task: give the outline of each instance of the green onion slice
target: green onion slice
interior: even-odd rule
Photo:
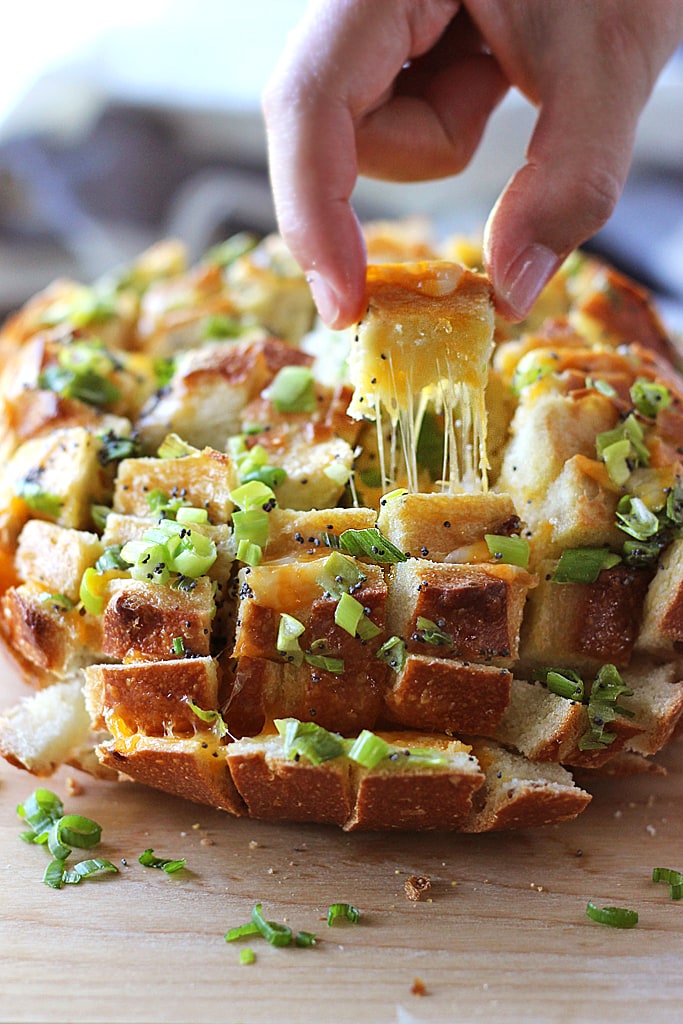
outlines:
[[[246,539],[242,539],[237,546],[236,556],[238,560],[250,566],[256,566],[260,564],[263,554],[262,548],[258,545]]]
[[[485,534],[484,538],[487,544],[491,556],[498,561],[505,563],[527,568],[529,561],[529,545],[527,540],[519,536],[504,536],[489,534]]]
[[[94,567],[89,567],[84,571],[79,588],[79,598],[88,613],[97,616],[101,615],[104,609],[105,599],[104,600],[103,587],[104,583],[103,578]]]
[[[270,487],[258,480],[253,480],[241,485],[230,493],[230,500],[243,511],[261,507],[266,512],[266,508],[271,509],[277,506],[277,501],[274,493]]]
[[[379,660],[384,661],[395,671],[401,671],[405,665],[406,655],[406,644],[399,636],[392,636],[380,646],[375,655]]]
[[[101,446],[97,456],[101,465],[105,466],[129,458],[138,457],[142,452],[141,443],[134,437],[116,434],[112,429],[99,436]]]
[[[327,915],[327,922],[328,926],[333,926],[339,921],[346,920],[353,924],[359,923],[360,917],[360,910],[352,904],[339,902],[330,905]]]
[[[296,946],[305,948],[314,946],[317,942],[317,936],[313,933],[306,931],[298,931],[295,936],[294,941]]]
[[[286,613],[281,613],[280,617],[276,647],[279,653],[283,654],[289,662],[298,665],[303,663],[304,654],[300,646],[299,638],[305,630],[304,624],[294,617]]]
[[[638,378],[631,387],[630,392],[631,399],[636,409],[641,415],[654,419],[659,411],[668,407],[672,399],[672,395],[668,388],[661,384],[642,378]]]
[[[111,862],[104,858],[91,858],[79,862],[73,865],[73,868],[64,870],[63,881],[68,884],[76,884],[82,880],[97,874],[110,873],[118,873],[118,868]]]
[[[269,389],[269,397],[277,411],[283,413],[310,413],[315,411],[316,405],[315,382],[311,370],[306,367],[290,365],[282,367],[273,380]]]
[[[638,915],[637,911],[625,908],[610,906],[600,908],[591,901],[589,901],[586,908],[586,913],[588,917],[597,922],[608,926],[625,929],[634,927],[638,922]]]
[[[349,593],[353,590],[357,590],[367,579],[357,563],[351,558],[346,556],[335,550],[322,562],[322,569],[317,581],[324,591],[333,598],[340,599],[344,593]]]
[[[246,947],[241,949],[239,955],[239,961],[241,965],[248,965],[254,963],[256,959],[256,955],[254,951],[251,947]]]
[[[344,673],[345,667],[343,659],[325,655],[305,653],[305,661],[313,667],[327,671],[332,674],[339,675]]]
[[[262,914],[262,903],[257,903],[252,910],[252,920],[257,927],[261,935],[273,946],[287,946],[291,944],[292,940],[292,930],[287,926],[277,922],[266,921]]]
[[[146,867],[163,870],[167,874],[171,874],[182,870],[186,864],[186,858],[178,859],[170,859],[160,858],[154,855],[154,849],[148,848],[138,858],[140,864]]]
[[[670,896],[672,900],[678,900],[683,898],[683,872],[668,868],[654,867],[652,873],[652,881],[656,883],[659,882],[664,882],[670,886]]]
[[[369,770],[373,769],[390,755],[393,749],[389,743],[369,730],[364,729],[355,740],[348,751],[349,759]]]
[[[453,642],[452,637],[446,632],[436,623],[431,620],[418,615],[416,626],[419,636],[427,643],[437,646],[450,646]]]
[[[231,929],[225,934],[224,938],[226,942],[231,942],[246,937],[250,937],[257,934],[260,934],[258,926],[252,921]]]
[[[275,719],[274,724],[279,734],[283,737],[285,756],[291,759],[297,759],[303,756],[315,765],[331,760],[344,755],[346,748],[345,743],[339,735],[332,733],[313,722],[302,722],[295,718]]]
[[[186,700],[188,706],[197,717],[204,723],[211,725],[212,730],[219,739],[229,734],[228,727],[219,711],[214,709],[205,710],[200,707],[188,697]]]
[[[661,527],[658,517],[648,509],[644,502],[638,496],[624,495],[620,500],[617,506],[617,526],[623,531],[640,541],[647,540],[656,535]]]
[[[621,562],[621,557],[605,548],[576,548],[564,550],[552,575],[552,581],[556,583],[595,583],[602,571],[613,567]]]
[[[366,529],[350,529],[343,531],[339,538],[341,549],[351,555],[366,557],[377,564],[394,564],[407,561],[408,556],[386,538],[382,534],[376,527]]]
[[[63,502],[57,495],[47,492],[34,480],[26,479],[17,485],[16,493],[25,503],[32,510],[57,519],[60,513]]]
[[[163,440],[157,451],[157,456],[162,459],[176,459],[199,453],[199,450],[186,442],[178,435],[174,433],[170,433]]]
[[[580,675],[571,669],[555,670],[550,669],[544,675],[544,681],[548,689],[557,695],[570,700],[578,702],[583,702],[585,695],[585,689],[583,680]]]
[[[22,803],[17,806],[17,813],[27,824],[36,836],[45,834],[53,823],[63,816],[64,810],[63,805],[58,796],[51,791],[43,788],[38,788]]]

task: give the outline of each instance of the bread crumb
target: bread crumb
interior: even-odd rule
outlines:
[[[412,984],[410,992],[414,995],[419,996],[423,996],[427,995],[427,990],[425,985],[421,978],[415,977]]]
[[[66,792],[69,797],[76,797],[82,795],[85,791],[83,786],[74,776],[68,776],[65,780],[65,788]]]
[[[248,845],[250,849],[255,849],[259,848],[260,844],[255,840],[251,840]]]
[[[651,824],[647,824],[645,828],[646,828],[646,832],[652,837],[656,836],[657,831],[655,827]]]
[[[201,826],[199,822],[197,822],[192,825],[192,829],[194,830],[198,830],[202,827]]]
[[[211,846],[215,845],[214,840],[208,836],[204,836],[200,841],[200,845],[207,846]]]
[[[420,875],[411,875],[405,882],[404,886],[407,899],[411,901],[419,901],[424,894],[430,891],[431,887],[431,880],[429,877]]]

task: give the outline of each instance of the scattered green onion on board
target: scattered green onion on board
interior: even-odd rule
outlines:
[[[148,848],[138,858],[140,864],[146,867],[163,870],[167,874],[173,874],[185,868],[186,864],[186,858],[176,859],[168,859],[155,856],[153,848]]]
[[[664,882],[670,886],[670,899],[675,900],[683,899],[683,872],[673,869],[668,868],[654,867],[652,873],[652,882]]]
[[[348,921],[353,924],[359,923],[360,917],[360,909],[349,903],[340,902],[330,905],[327,915],[327,922],[328,926],[332,926],[341,921]]]
[[[586,914],[592,920],[611,927],[625,929],[634,927],[638,922],[638,912],[631,909],[611,906],[602,907],[598,907],[593,901],[589,901],[586,908]]]

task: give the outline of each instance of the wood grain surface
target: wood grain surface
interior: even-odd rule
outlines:
[[[593,801],[586,813],[572,824],[483,837],[442,834],[344,834],[331,828],[278,825],[241,820],[127,783],[99,783],[80,775],[83,793],[69,796],[68,770],[43,783],[61,795],[68,811],[95,817],[104,828],[99,853],[119,865],[120,873],[55,891],[41,883],[47,851],[21,843],[15,807],[38,785],[35,779],[4,764],[0,768],[0,844],[1,898],[0,1019],[5,1022],[269,1022],[371,1022],[517,1022],[680,1021],[683,1017],[683,902],[670,901],[668,886],[651,883],[652,866],[683,868],[683,745],[679,741],[660,758],[669,775],[592,781]],[[273,948],[262,941],[248,940],[257,957],[252,966],[239,965],[239,943],[224,943],[226,929],[246,921],[257,900],[267,917],[319,935],[315,949]],[[589,897],[600,904],[634,907],[641,917],[636,929],[621,931],[591,922],[584,913]],[[174,876],[140,866],[137,856],[151,846],[159,856],[187,857],[187,870]],[[353,901],[362,911],[360,924],[329,928],[325,921],[328,905],[337,901]],[[406,899],[405,882],[413,873],[431,877],[431,891],[417,903]],[[20,691],[10,678],[0,685],[3,707]]]

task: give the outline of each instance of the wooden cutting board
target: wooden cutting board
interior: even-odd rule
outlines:
[[[440,834],[344,834],[328,827],[280,826],[238,819],[127,783],[101,783],[79,775],[83,793],[69,796],[69,772],[63,770],[45,784],[63,797],[67,811],[94,817],[104,827],[99,853],[119,865],[120,873],[55,891],[41,883],[47,851],[21,842],[15,808],[36,786],[36,779],[4,764],[0,767],[0,854],[2,922],[0,936],[0,1021],[81,1022],[324,1022],[517,1022],[680,1021],[683,1016],[683,902],[670,901],[668,886],[650,881],[653,866],[683,868],[683,744],[678,742],[660,758],[669,774],[593,781],[594,802],[576,822],[533,831],[475,836]],[[277,948],[249,939],[257,961],[248,967],[239,965],[239,943],[225,944],[225,930],[248,920],[254,903],[262,902],[265,916],[319,935],[315,949]],[[636,909],[641,919],[633,930],[616,930],[592,922],[585,915],[586,900]],[[174,876],[140,866],[137,856],[151,846],[159,856],[187,858],[187,871]],[[330,928],[324,921],[329,903],[351,901],[361,909],[361,923]],[[419,902],[409,902],[403,886],[413,873],[430,877],[432,890]],[[4,707],[20,690],[10,679],[0,685]]]

